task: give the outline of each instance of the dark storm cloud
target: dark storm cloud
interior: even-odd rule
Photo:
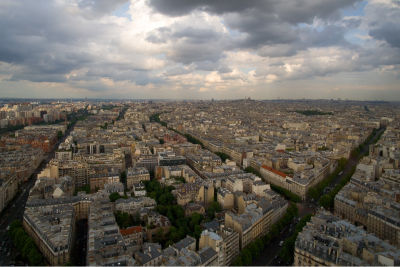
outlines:
[[[380,27],[379,28],[375,28],[369,31],[369,34],[376,39],[383,40],[384,40],[388,43],[394,47],[399,47],[400,49],[400,27],[399,23],[387,23],[380,25]]]
[[[2,38],[0,45],[0,61],[23,66],[20,73],[14,73],[13,79],[22,79],[38,81],[45,80],[47,75],[51,75],[53,81],[58,80],[63,81],[62,75],[91,61],[92,57],[80,48],[85,45],[85,41],[96,33],[96,28],[91,26],[86,23],[82,25],[79,17],[74,17],[70,16],[61,10],[54,2],[44,1],[18,1],[18,7],[11,10],[3,10],[0,15],[0,30]],[[33,77],[37,75],[42,77]]]
[[[194,63],[202,70],[213,70],[218,67],[217,61],[224,56],[223,55],[224,50],[228,48],[230,37],[211,28],[188,26],[180,24],[175,24],[169,29],[162,27],[151,32],[146,39],[148,41],[156,44],[170,42],[170,48],[166,54],[167,58],[175,62],[187,65]]]
[[[177,43],[174,48],[174,49],[170,51],[167,55],[169,59],[173,60],[173,61],[185,64],[190,64],[194,62],[208,61],[215,62],[219,60],[222,55],[222,47],[208,46],[203,46],[199,44],[191,44],[186,42],[184,43]]]
[[[400,25],[399,21],[400,15],[400,1],[391,1],[390,4],[384,5],[374,4],[366,7],[367,11],[366,12],[371,15],[368,21],[369,30],[369,34],[376,39],[385,41],[389,44],[394,47],[400,48]]]
[[[0,60],[19,67],[12,73],[10,80],[14,81],[21,80],[27,80],[35,82],[67,82],[73,80],[72,76],[67,79],[67,75],[72,71],[84,68],[91,71],[78,76],[74,79],[85,80],[97,79],[101,77],[109,77],[116,80],[127,80],[141,84],[146,84],[151,81],[148,74],[143,74],[144,70],[128,64],[118,64],[104,60],[104,55],[97,55],[89,48],[90,44],[100,45],[105,40],[115,47],[115,42],[111,39],[107,39],[107,36],[113,36],[113,25],[103,24],[98,24],[96,20],[87,19],[86,15],[92,12],[91,14],[109,12],[125,1],[81,1],[77,4],[85,9],[84,14],[79,13],[83,10],[67,10],[66,5],[60,5],[55,1],[44,0],[34,1],[16,1],[7,8],[0,10],[0,31],[2,38],[0,42]]]
[[[196,10],[200,10],[215,14],[222,15],[224,23],[231,29],[239,32],[245,34],[245,37],[239,40],[235,40],[231,46],[234,48],[245,48],[256,49],[266,45],[283,44],[289,44],[301,41],[298,34],[297,27],[297,23],[312,23],[314,18],[331,19],[335,19],[339,18],[339,9],[353,5],[357,0],[318,1],[314,0],[287,1],[273,0],[266,1],[252,0],[242,1],[244,0],[196,0],[192,1],[180,0],[149,0],[149,4],[157,11],[170,16],[178,16],[185,15]],[[323,46],[334,39],[330,37],[330,41],[320,42]],[[288,54],[292,54],[291,50]]]
[[[251,0],[242,1],[244,0],[189,0],[191,1],[183,0],[150,0],[149,3],[154,9],[161,13],[171,16],[179,16],[184,15],[198,9],[218,14],[241,11],[250,8],[258,7],[262,6],[264,8],[271,4],[267,1]]]
[[[278,14],[281,20],[293,23],[312,21],[314,16],[325,18],[333,14],[339,9],[351,5],[359,0],[341,0],[329,1],[307,0],[290,1],[272,0],[216,0],[149,0],[149,4],[156,10],[161,13],[172,16],[180,16],[191,12],[197,9],[216,14],[231,13],[240,13],[249,9],[262,11],[262,12]]]
[[[386,23],[377,28],[375,28],[369,31],[370,35],[377,39],[384,40],[388,43],[394,47],[396,47],[400,48],[400,27],[399,23]]]
[[[112,88],[109,84],[135,84],[139,85],[160,84],[174,86],[173,76],[192,74],[199,77],[213,71],[221,73],[222,80],[245,76],[248,69],[255,70],[258,78],[272,74],[277,76],[277,81],[288,79],[305,79],[334,73],[372,70],[389,65],[399,66],[400,60],[400,3],[395,1],[390,4],[383,2],[368,2],[363,10],[365,14],[344,17],[340,10],[354,4],[357,0],[303,0],[293,1],[271,0],[145,0],[150,7],[133,0],[127,15],[120,19],[109,15],[128,0],[60,0],[56,1],[40,0],[1,0],[0,5],[0,81],[8,79],[13,81],[24,80],[36,82],[64,82],[69,85],[92,90]],[[174,18],[160,16],[158,12]]]

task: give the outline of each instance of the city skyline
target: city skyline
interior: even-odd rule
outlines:
[[[303,99],[400,100],[399,78],[400,50],[399,28],[400,2],[385,0],[324,2],[304,0],[297,3],[274,1],[185,1],[178,0],[106,1],[74,0],[70,1],[3,1],[0,5],[0,31],[4,37],[0,45],[0,97],[15,98],[57,98],[142,99],[237,99],[248,97],[255,99]]]

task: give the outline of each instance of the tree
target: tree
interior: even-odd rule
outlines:
[[[162,228],[160,228],[156,231],[155,238],[154,236],[153,242],[158,243],[160,243],[163,239],[164,233]]]
[[[25,231],[22,226],[21,222],[15,221],[10,224],[9,234],[13,242],[15,247],[21,252],[22,258],[29,261],[30,265],[43,265],[44,263],[43,257],[37,248],[33,240]]]
[[[90,192],[90,185],[84,185],[86,186],[79,187],[75,189],[75,191],[74,195],[76,195],[78,192],[83,191],[87,193],[88,195]]]
[[[319,200],[319,204],[325,208],[325,209],[329,209],[331,205],[331,197],[329,195],[326,195],[322,196]]]
[[[287,199],[297,203],[297,202],[301,202],[301,198],[297,195],[293,193],[288,190],[281,187],[277,186],[273,184],[271,184],[271,189],[278,193],[282,195]]]
[[[255,258],[259,256],[260,251],[255,242],[251,242],[248,246],[248,248],[251,253],[253,258]]]
[[[257,170],[250,166],[249,166],[244,169],[244,170],[249,173],[252,173],[259,177],[262,177],[260,173]]]
[[[243,262],[241,255],[240,255],[233,261],[232,265],[235,266],[242,266],[244,265]]]
[[[200,237],[202,232],[202,228],[201,226],[197,224],[196,226],[195,224],[194,231],[194,237],[198,240]]]
[[[243,265],[251,265],[252,263],[252,255],[250,251],[248,250],[250,249],[245,248],[242,252],[242,261]]]
[[[43,257],[37,249],[33,249],[29,252],[28,259],[30,263],[30,265],[35,266],[43,265]]]
[[[262,239],[260,238],[258,238],[255,242],[256,247],[259,249],[259,253],[261,253],[264,249],[264,244]]]
[[[64,135],[63,135],[62,131],[58,131],[57,134],[58,141],[59,140],[61,140],[62,139]]]
[[[123,171],[122,173],[121,171],[120,178],[120,182],[123,183],[123,184],[126,189],[127,185],[126,183],[127,181],[127,175],[125,171]]]
[[[219,203],[215,201],[213,201],[208,208],[206,213],[208,218],[211,220],[215,217],[215,213],[218,212],[220,212],[222,209]]]
[[[215,154],[219,156],[221,159],[223,163],[224,161],[225,163],[226,159],[230,159],[230,156],[225,153],[221,152],[215,152]]]
[[[30,237],[29,239],[25,241],[26,242],[22,244],[23,246],[21,250],[21,255],[22,253],[23,257],[27,257],[28,256],[30,251],[35,248],[35,246],[34,242]]]
[[[115,201],[120,198],[122,197],[118,194],[120,193],[115,192],[113,194],[112,192],[109,196],[109,198],[111,202],[115,202]]]

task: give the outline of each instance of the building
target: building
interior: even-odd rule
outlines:
[[[186,163],[186,158],[183,156],[179,156],[174,153],[175,152],[169,151],[165,151],[167,152],[160,152],[158,155],[158,166],[167,166],[182,165]]]
[[[203,215],[205,214],[205,209],[203,205],[197,203],[189,202],[185,207],[185,216],[189,216],[193,214],[193,213],[197,213]]]
[[[142,197],[146,196],[146,192],[144,184],[141,182],[133,185],[133,190],[132,190],[136,198],[137,197]]]
[[[128,213],[133,215],[134,214],[138,213],[142,208],[151,209],[155,208],[157,202],[153,199],[148,197],[138,197],[132,198],[130,197],[126,199],[120,198],[115,201],[115,210],[119,210],[119,211]]]
[[[130,254],[131,252],[126,246],[125,241],[115,220],[112,205],[105,195],[97,195],[98,198],[90,205],[88,219],[87,257],[86,264],[91,266],[96,265],[134,265],[134,260]]]
[[[400,247],[400,204],[396,200],[396,191],[399,192],[398,190],[390,190],[389,184],[383,181],[379,181],[363,182],[357,179],[352,178],[351,183],[347,184],[336,196],[334,202],[334,213],[341,218],[346,219],[357,225],[363,225],[367,231],[372,233],[383,240],[387,240],[393,245]],[[387,193],[394,197],[391,199],[383,194]]]
[[[103,190],[109,194],[113,193],[117,193],[121,195],[122,197],[124,194],[124,185],[120,182],[113,182],[115,183],[111,183],[105,184],[104,188],[105,189]]]
[[[64,176],[69,176],[73,178],[75,183],[75,187],[79,188],[89,184],[88,175],[89,177],[89,167],[87,163],[79,161],[71,160],[54,160],[54,159],[49,162],[48,167],[50,170],[50,178],[58,178]]]
[[[294,265],[301,266],[305,266],[338,265],[345,266],[349,265],[354,266],[363,266],[378,265],[395,266],[400,264],[400,251],[395,247],[371,234],[366,233],[363,229],[337,217],[328,212],[320,210],[303,229],[299,234],[296,240],[295,245]]]
[[[141,226],[133,226],[125,229],[120,229],[120,232],[124,240],[126,246],[133,252],[140,250],[141,247],[143,243],[144,234],[143,236],[143,230]]]
[[[104,189],[106,184],[110,184],[119,182],[120,181],[119,172],[116,170],[111,169],[109,170],[106,169],[102,171],[96,171],[95,173],[91,174],[88,175],[88,178],[91,191],[98,192],[96,191],[100,190]]]
[[[234,196],[232,192],[227,189],[220,187],[217,191],[217,200],[220,205],[221,205],[222,209],[226,210],[230,210],[234,208]]]
[[[52,265],[63,265],[70,262],[72,250],[74,242],[75,226],[75,215],[74,208],[69,205],[59,205],[55,206],[26,207],[23,218],[23,226],[26,231],[33,239],[39,249],[48,262]]]
[[[225,213],[225,225],[230,228],[239,233],[240,249],[244,248],[254,240],[268,232],[272,224],[282,217],[287,208],[287,202],[282,199],[271,201],[263,198],[255,203],[248,204],[242,214],[237,214],[230,211]]]
[[[138,263],[139,264],[143,266],[157,266],[161,265],[162,257],[163,259],[161,252],[161,245],[154,243],[145,243],[143,246],[142,252],[140,251],[135,253],[134,256],[135,259]]]
[[[207,229],[203,231],[200,237],[199,244],[199,249],[210,247],[217,252],[218,256],[217,261],[215,265],[223,266],[227,266],[231,264],[234,259],[239,255],[239,234],[232,229],[228,228],[221,224],[220,229],[214,232]]]
[[[297,170],[299,170],[290,175],[266,165],[262,165],[260,169],[260,173],[266,182],[282,187],[299,196],[302,200],[306,200],[307,191],[313,186],[317,184],[330,173],[333,171],[336,164],[324,158],[319,158],[314,160],[314,168],[310,169],[304,169],[304,166],[299,163],[295,163],[294,161],[289,161],[291,166]]]
[[[10,176],[6,177],[3,179],[0,178],[0,213],[14,197],[16,194],[18,190],[18,183],[14,174]]]
[[[149,172],[146,168],[142,167],[138,167],[134,168],[128,168],[127,171],[126,176],[127,176],[126,180],[127,188],[128,190],[132,189],[134,184],[137,184],[143,181],[145,181],[150,180],[150,176]]]

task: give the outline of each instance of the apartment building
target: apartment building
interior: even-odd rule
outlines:
[[[134,261],[126,247],[125,241],[115,220],[111,203],[99,195],[99,198],[92,203],[89,209],[88,224],[87,256],[86,264],[91,266],[94,265],[134,265]]]
[[[387,197],[381,193],[378,191],[387,191],[389,189],[387,183],[384,190],[384,185],[380,182],[361,182],[358,180],[352,180],[352,182],[345,186],[336,196],[334,202],[334,209],[335,215],[348,220],[357,225],[363,225],[367,230],[383,240],[387,240],[393,245],[400,247],[400,204],[394,200]],[[394,193],[394,198],[397,193]],[[373,189],[378,190],[377,192]]]
[[[329,212],[320,210],[303,229],[299,234],[295,242],[294,265],[299,266],[330,266],[334,265],[345,266],[365,266],[378,265],[395,266],[400,264],[400,251],[395,247],[373,235],[368,233],[361,228],[354,225],[333,215]]]
[[[218,256],[217,264],[215,265],[222,266],[226,266],[230,265],[233,261],[239,254],[239,233],[234,231],[233,229],[228,228],[223,225],[221,225],[219,229],[215,232],[207,230],[203,230],[203,231],[200,237],[199,244],[199,248],[201,249],[206,247],[210,247],[217,252]]]
[[[52,206],[26,207],[23,218],[23,226],[26,231],[33,239],[39,249],[48,262],[52,265],[63,265],[71,261],[72,248],[74,243],[75,225],[75,215],[74,208],[69,205],[55,205]]]
[[[262,198],[256,203],[258,204],[252,203],[247,205],[243,213],[239,214],[236,214],[230,211],[225,213],[225,223],[226,227],[232,228],[239,233],[239,239],[240,249],[244,248],[254,240],[260,237],[269,231],[269,229],[274,222],[282,216],[287,208],[287,202],[282,199],[279,199],[272,201]],[[279,217],[275,216],[275,213],[280,215]]]
[[[0,178],[0,213],[14,197],[16,194],[18,190],[18,183],[15,175],[10,175],[10,176],[2,178]]]
[[[129,190],[133,188],[134,184],[137,184],[143,181],[145,181],[150,180],[150,176],[149,172],[146,168],[142,167],[133,167],[127,169],[126,174],[127,178],[126,179],[127,189]]]

